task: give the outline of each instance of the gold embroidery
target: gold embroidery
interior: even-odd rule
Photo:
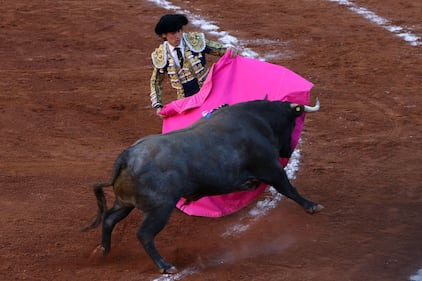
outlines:
[[[183,36],[187,45],[188,45],[189,49],[190,49],[195,52],[198,53],[202,52],[205,49],[206,45],[205,37],[203,33],[194,32],[190,32],[188,33],[184,33]]]
[[[158,48],[156,48],[154,52],[151,55],[152,60],[153,64],[156,68],[161,69],[165,67],[167,62],[167,53],[165,50],[165,44],[161,44]]]

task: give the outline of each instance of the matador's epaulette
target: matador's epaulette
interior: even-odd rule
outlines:
[[[205,50],[206,46],[206,42],[204,33],[194,32],[190,32],[186,33],[183,33],[183,37],[186,44],[190,50],[196,53],[199,53]]]
[[[160,69],[164,68],[167,64],[168,59],[167,58],[167,54],[165,46],[167,42],[164,42],[164,44],[162,44],[157,48],[155,50],[151,55],[153,65],[157,68]]]

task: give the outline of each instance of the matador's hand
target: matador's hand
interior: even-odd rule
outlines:
[[[238,55],[240,55],[240,53],[239,49],[238,49],[234,47],[230,48],[231,52],[230,57],[233,58],[234,58]]]
[[[156,109],[156,115],[160,117],[160,118],[164,118],[165,116],[160,113],[162,108],[163,107],[160,107]]]

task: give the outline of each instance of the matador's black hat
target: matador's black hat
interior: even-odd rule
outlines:
[[[161,17],[155,28],[155,33],[160,36],[165,33],[178,31],[178,30],[182,29],[183,26],[188,24],[188,20],[185,15],[177,14],[168,14]]]

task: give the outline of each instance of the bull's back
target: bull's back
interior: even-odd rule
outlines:
[[[261,154],[277,159],[277,152],[272,146],[272,131],[266,119],[262,117],[259,110],[249,105],[245,106],[236,106],[220,109],[213,114],[210,119],[202,119],[187,128],[170,132],[162,135],[154,135],[143,138],[127,149],[125,158],[127,169],[121,176],[121,182],[128,183],[119,189],[123,195],[130,195],[130,189],[138,188],[138,193],[143,189],[156,191],[163,194],[167,193],[179,196],[175,192],[189,192],[195,189],[200,185],[210,184],[214,185],[234,183],[241,177],[247,177],[244,170],[256,161],[260,161]],[[182,190],[170,188],[177,185],[184,186]],[[142,186],[138,187],[129,182],[130,179]]]

